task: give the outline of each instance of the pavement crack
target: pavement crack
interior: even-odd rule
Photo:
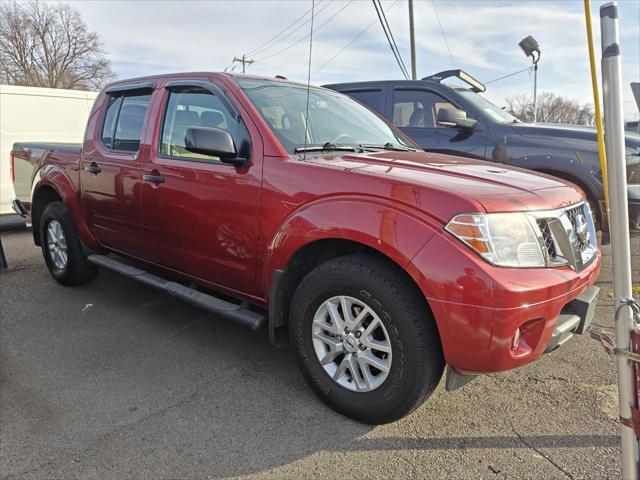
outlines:
[[[187,323],[170,333],[165,336],[168,337],[172,337],[185,330],[189,328],[193,325],[199,322],[203,319],[210,315],[209,314],[208,312],[192,321]]]
[[[568,478],[572,480],[575,480],[574,477],[557,463],[549,456],[540,449],[531,443],[527,441],[526,437],[522,436],[516,429],[510,419],[509,422],[512,431],[521,442],[526,446],[534,451],[546,460],[562,473]]]

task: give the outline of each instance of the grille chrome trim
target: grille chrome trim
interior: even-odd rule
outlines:
[[[557,210],[526,212],[537,236],[548,267],[554,267],[566,265],[579,272],[592,263],[597,256],[597,243],[595,227],[592,214],[587,202],[583,201]]]

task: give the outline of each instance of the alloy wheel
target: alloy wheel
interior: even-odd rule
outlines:
[[[56,268],[61,270],[65,268],[68,260],[67,243],[61,224],[56,220],[52,220],[47,227],[47,244],[50,258]]]
[[[349,296],[335,296],[322,303],[316,312],[312,326],[312,337],[315,353],[324,370],[336,383],[349,390],[359,392],[368,392],[374,390],[384,383],[390,371],[392,359],[392,349],[389,335],[382,321],[372,308],[362,301]]]

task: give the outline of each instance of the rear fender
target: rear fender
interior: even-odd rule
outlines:
[[[298,250],[315,241],[331,239],[349,240],[369,247],[388,257],[401,267],[406,269],[412,259],[440,227],[433,219],[403,205],[396,205],[377,199],[350,197],[343,197],[319,200],[305,205],[297,210],[283,222],[268,245],[262,278],[264,292],[270,291],[273,272],[286,268],[289,261]]]
[[[31,199],[32,199],[30,213],[34,223],[34,237],[39,229],[38,218],[45,206],[36,206],[38,192],[45,188],[50,188],[54,190],[62,200],[70,215],[79,234],[81,239],[86,246],[93,249],[99,248],[99,245],[88,229],[83,217],[80,198],[80,192],[77,184],[74,184],[65,170],[60,166],[53,164],[47,164],[38,170],[35,175],[32,186]]]

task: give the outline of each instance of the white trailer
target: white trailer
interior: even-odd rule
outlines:
[[[91,106],[99,92],[0,85],[0,216],[13,214],[11,203],[14,198],[14,190],[11,173],[10,152],[15,141],[41,141],[67,143],[81,143]]]

